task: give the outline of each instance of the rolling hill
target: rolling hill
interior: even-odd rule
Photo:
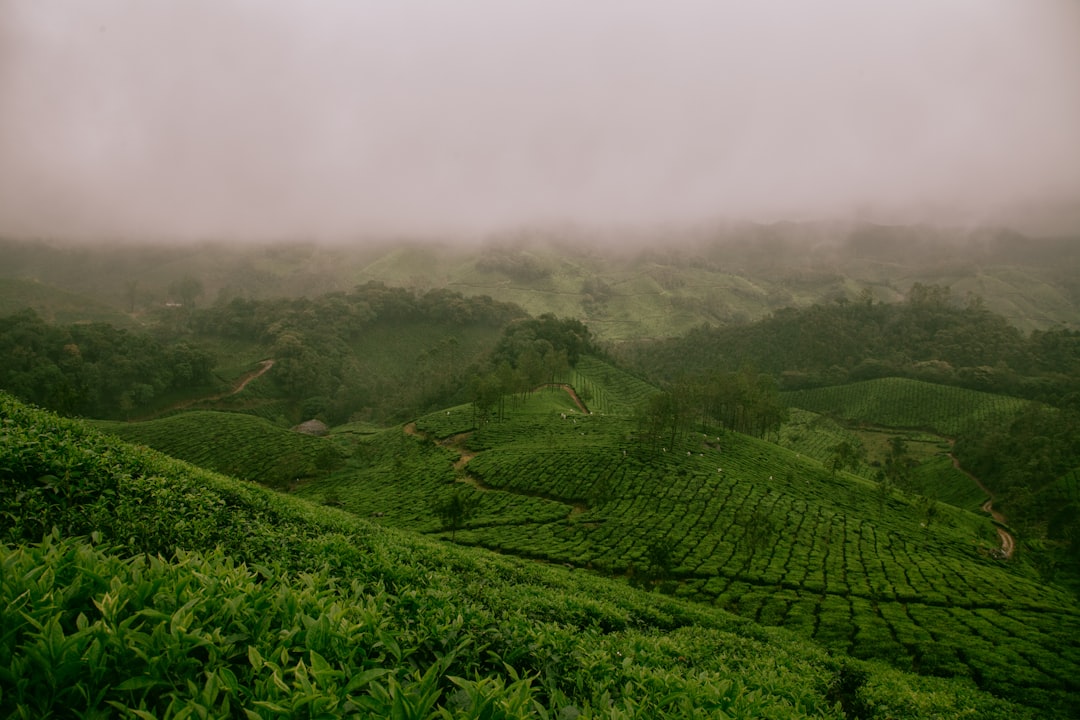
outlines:
[[[1071,712],[1053,687],[1027,698],[1028,707],[996,698],[965,680],[928,677],[838,656],[784,631],[766,629],[709,606],[641,591],[579,571],[508,558],[376,526],[350,515],[215,474],[118,441],[0,395],[0,506],[3,512],[0,589],[1,710],[7,715],[290,717],[796,717],[931,718],[969,715],[991,718],[1047,717]]]
[[[207,411],[192,411],[143,422],[94,422],[95,426],[128,442],[148,446],[174,457],[217,472],[258,482],[271,487],[285,488],[298,481],[327,471],[340,463],[340,451],[329,439],[289,431],[252,415]]]
[[[988,420],[1006,422],[1029,405],[1029,401],[997,394],[903,378],[881,378],[837,386],[786,392],[781,396],[788,405],[830,415],[848,421],[894,428],[908,428],[928,430],[946,436],[954,436],[963,429]]]
[[[680,335],[703,324],[746,323],[783,308],[854,299],[867,292],[877,302],[897,302],[917,283],[946,285],[961,299],[972,293],[1022,331],[1080,324],[1076,238],[1029,238],[1002,228],[932,228],[827,222],[664,228],[629,231],[576,228],[533,228],[463,241],[439,238],[367,238],[348,245],[324,245],[308,242],[277,243],[249,246],[212,243],[170,245],[100,244],[93,246],[0,239],[0,276],[35,280],[89,297],[120,310],[134,310],[147,322],[168,298],[173,284],[190,277],[200,282],[199,307],[236,298],[267,298],[343,291],[373,279],[418,293],[443,288],[517,304],[535,316],[548,312],[585,319],[596,336],[610,342]]]
[[[688,433],[674,446],[653,451],[635,439],[634,417],[617,409],[583,414],[568,394],[555,387],[512,403],[505,420],[479,425],[467,405],[442,411],[362,440],[347,469],[299,488],[299,496],[341,507],[384,524],[403,527],[514,556],[585,569],[733,612],[755,622],[785,627],[842,654],[888,662],[905,671],[961,677],[1003,696],[1039,703],[1046,692],[1075,695],[1073,672],[1080,667],[1080,647],[1064,638],[1080,632],[1080,618],[1074,596],[1038,582],[1021,567],[997,560],[992,552],[999,540],[987,516],[973,513],[973,482],[946,462],[921,481],[945,484],[938,501],[890,490],[847,473],[830,474],[819,460],[738,433]],[[605,397],[617,397],[622,383],[634,388],[638,382],[593,360],[577,370]],[[474,512],[458,527],[447,528],[433,509],[456,493],[470,499]],[[941,503],[954,498],[961,508]]]

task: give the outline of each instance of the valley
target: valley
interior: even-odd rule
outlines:
[[[204,689],[183,702],[277,716],[295,712],[303,692],[334,712],[386,713],[398,703],[477,718],[487,698],[518,718],[549,710],[568,716],[697,716],[703,706],[746,717],[1069,717],[1080,711],[1080,624],[1077,497],[1080,344],[1068,323],[1024,331],[956,288],[911,281],[906,298],[884,303],[872,284],[848,293],[702,325],[675,319],[662,338],[640,324],[625,336],[608,321],[618,316],[678,318],[678,311],[621,305],[653,296],[630,289],[656,272],[655,258],[620,258],[601,277],[586,258],[568,259],[588,282],[545,274],[544,249],[528,247],[470,256],[457,248],[458,266],[490,277],[501,296],[460,294],[456,279],[421,289],[373,281],[309,297],[229,297],[211,304],[129,313],[130,327],[46,320],[29,303],[0,322],[0,351],[6,352],[0,461],[6,564],[38,563],[60,580],[4,579],[7,602],[23,603],[0,650],[12,662],[0,707],[53,707],[26,684],[38,667],[52,667],[56,694],[69,682],[129,710],[167,707],[175,675]],[[196,602],[217,615],[206,627],[240,623],[247,629],[186,645],[162,637]],[[105,630],[126,623],[143,634],[110,645],[112,674],[88,679],[76,671]],[[699,269],[670,259],[662,280],[688,309]],[[416,256],[398,250],[369,265],[395,278]],[[362,614],[356,635],[322,626],[335,616]],[[170,659],[158,668],[139,665],[151,638]],[[258,585],[311,609],[282,612]],[[177,606],[142,585],[152,575],[156,587],[176,583]],[[335,633],[371,648],[366,659],[349,656]],[[261,611],[295,641],[272,640],[277,631],[248,617]],[[78,416],[70,420],[24,405],[25,400]],[[315,418],[326,427],[318,436],[294,429]],[[104,610],[122,595],[129,609]],[[295,251],[302,260],[332,250]],[[1019,327],[1041,324],[1034,312]]]

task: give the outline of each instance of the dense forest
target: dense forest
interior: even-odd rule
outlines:
[[[802,308],[785,308],[758,322],[700,328],[678,338],[623,344],[616,356],[654,380],[671,381],[682,373],[707,373],[719,368],[735,371],[746,365],[776,376],[783,389],[799,389],[882,377],[899,376],[1023,397],[1054,404],[1075,402],[1080,388],[1080,332],[1068,329],[1034,331],[1026,335],[986,308],[979,297],[955,298],[946,286],[914,284],[905,302],[892,304],[874,302],[869,293],[853,303],[845,300]]]
[[[366,415],[380,421],[455,400],[463,401],[469,382],[510,321],[525,319],[525,313],[514,305],[437,289],[421,294],[372,282],[347,292],[334,292],[315,298],[248,299],[236,298],[201,309],[188,302],[157,308],[153,325],[141,331],[119,329],[103,324],[51,326],[29,310],[0,320],[0,386],[21,398],[61,412],[106,418],[127,418],[161,408],[161,402],[171,391],[190,393],[226,385],[212,374],[217,360],[239,346],[276,361],[269,393],[287,404],[286,419],[297,421],[314,417],[338,423],[367,408]],[[555,340],[562,352],[577,356],[583,346],[542,336],[537,347],[542,356]],[[409,336],[410,345],[419,356],[399,358],[396,347],[384,348],[401,335]],[[532,326],[522,326],[503,343],[526,332]]]
[[[68,414],[102,417],[122,417],[151,404],[158,396],[171,392],[190,392],[194,389],[213,387],[214,356],[185,340],[166,342],[148,333],[125,330],[101,323],[60,325],[45,323],[32,309],[0,319],[0,387],[28,401]]]
[[[956,441],[954,453],[968,469],[981,479],[1001,500],[995,503],[1008,515],[1010,525],[1029,540],[1044,538],[1050,541],[1046,546],[1034,545],[1039,551],[1034,558],[1045,578],[1056,580],[1062,571],[1068,572],[1074,581],[1080,577],[1080,485],[1076,472],[1080,464],[1080,410],[1073,401],[1067,407],[1059,408],[1036,404],[1004,426],[999,422],[987,422],[962,434]]]

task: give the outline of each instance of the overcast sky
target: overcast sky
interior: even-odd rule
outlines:
[[[758,1],[512,0],[0,0],[0,232],[8,235],[160,237],[349,237],[385,233],[478,233],[529,223],[634,224],[697,222],[717,218],[769,221],[851,215],[878,221],[1009,222],[1060,219],[1080,205],[1080,2],[1073,0]]]

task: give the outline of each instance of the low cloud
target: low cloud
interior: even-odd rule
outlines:
[[[856,2],[520,2],[283,2],[219,0],[155,3],[138,0],[6,0],[0,8],[0,234],[148,238],[350,238],[393,233],[466,234],[531,223],[636,224],[698,222],[721,218],[763,221],[848,216],[889,222],[1012,223],[1055,232],[1080,226],[1080,5],[1067,0],[874,3]]]

